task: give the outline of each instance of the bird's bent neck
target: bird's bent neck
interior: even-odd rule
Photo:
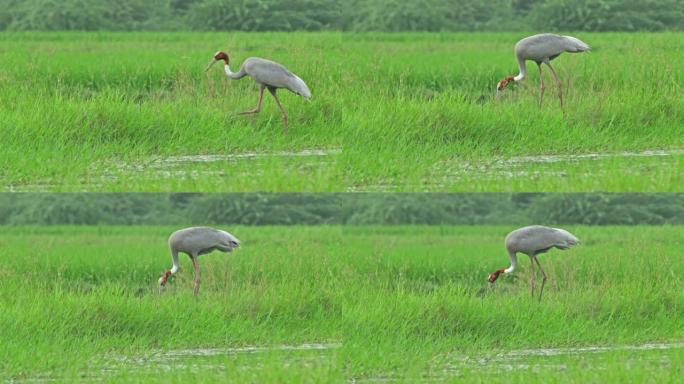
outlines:
[[[228,61],[225,61],[224,67],[224,71],[227,76],[234,79],[236,74],[231,71],[230,66],[228,63]]]
[[[517,257],[515,252],[513,251],[509,251],[509,256],[511,260],[511,265],[507,268],[503,270],[503,273],[507,273],[505,274],[511,273],[515,270],[517,263]]]
[[[524,59],[519,57],[518,59],[519,69],[519,74],[512,79],[517,82],[522,80],[525,78],[526,74],[526,64]]]

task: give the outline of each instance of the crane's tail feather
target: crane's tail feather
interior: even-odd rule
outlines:
[[[566,49],[567,52],[575,53],[578,52],[583,52],[590,51],[591,47],[587,44],[580,40],[574,37],[570,36],[563,36],[566,40],[568,43]]]
[[[310,102],[312,95],[310,90],[306,84],[302,79],[297,76],[293,74],[291,80],[290,84],[289,89],[296,94],[301,96]]]
[[[555,246],[560,249],[568,249],[580,243],[580,240],[575,236],[569,232],[565,230],[558,228],[554,228],[561,236],[559,240]]]

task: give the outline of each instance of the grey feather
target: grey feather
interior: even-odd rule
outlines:
[[[570,36],[564,36],[546,33],[530,36],[522,39],[516,44],[514,50],[519,68],[519,74],[516,76],[508,76],[497,83],[497,98],[500,96],[499,92],[504,90],[511,81],[519,82],[525,78],[527,74],[526,60],[530,60],[535,61],[539,69],[540,77],[540,87],[539,106],[542,106],[544,91],[544,81],[541,75],[542,71],[542,64],[546,64],[551,71],[558,88],[558,95],[562,109],[563,105],[563,95],[562,84],[550,62],[564,52],[574,53],[587,51],[590,49],[589,45],[574,37]]]
[[[243,71],[258,83],[268,87],[277,89],[282,88],[287,89],[307,99],[311,98],[311,93],[305,82],[282,65],[272,61],[261,58],[251,57],[244,62],[241,68],[241,72]]]
[[[511,273],[515,270],[517,263],[517,253],[522,253],[530,256],[532,273],[531,284],[531,296],[534,297],[536,276],[534,269],[534,264],[536,263],[543,277],[539,294],[539,301],[541,301],[544,287],[547,277],[537,258],[537,255],[547,252],[553,248],[563,249],[568,249],[579,243],[579,239],[566,230],[536,225],[518,228],[510,233],[505,237],[505,245],[511,261],[510,268],[496,270],[489,275],[488,281],[491,286],[498,278],[500,274],[507,274]]]
[[[175,231],[169,238],[169,246],[172,251],[182,252],[192,256],[206,254],[216,250],[224,252],[230,252],[235,248],[240,247],[240,241],[228,232],[208,227],[191,227]]]
[[[524,38],[515,45],[515,53],[518,59],[531,60],[539,63],[552,60],[564,52],[576,53],[588,51],[591,48],[587,44],[576,38],[569,36],[564,36],[552,34],[539,34]]]
[[[198,294],[200,282],[200,276],[198,260],[198,256],[217,250],[224,252],[230,252],[235,248],[240,247],[240,242],[236,237],[225,231],[220,230],[208,227],[189,227],[175,232],[170,235],[168,242],[171,253],[173,265],[171,269],[163,273],[158,282],[161,290],[165,285],[169,277],[174,275],[179,270],[180,266],[178,254],[185,253],[190,256],[195,272],[195,282],[194,295]]]
[[[566,230],[535,225],[521,228],[513,231],[506,236],[505,243],[507,250],[511,253],[523,253],[529,256],[547,252],[552,248],[567,249],[579,243],[578,238]]]

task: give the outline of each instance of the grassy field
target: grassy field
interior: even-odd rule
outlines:
[[[578,382],[614,380],[665,382],[681,377],[684,360],[684,308],[681,249],[684,245],[684,231],[678,227],[569,227],[584,243],[568,252],[553,251],[540,260],[550,277],[542,304],[529,300],[529,261],[523,255],[517,273],[503,277],[491,291],[486,290],[486,274],[509,263],[501,242],[510,227],[235,227],[229,229],[243,241],[243,247],[231,255],[213,254],[201,257],[203,283],[199,299],[193,300],[191,266],[186,257],[175,282],[160,296],[155,286],[157,275],[171,263],[165,242],[173,227],[5,227],[0,234],[3,262],[0,266],[0,377],[22,381],[96,379],[148,382],[186,382],[192,378],[225,382],[359,382],[464,380],[478,382]],[[619,346],[623,349],[588,352],[572,349],[590,346]],[[679,343],[654,350],[641,346],[646,343]]]
[[[533,163],[522,172],[507,168],[493,175],[486,172],[493,160],[524,156],[635,152],[682,149],[684,142],[684,103],[682,94],[684,45],[680,34],[578,34],[594,48],[590,54],[563,55],[553,63],[566,86],[567,118],[562,115],[550,86],[543,109],[537,107],[538,75],[532,63],[529,79],[497,103],[493,98],[496,81],[518,70],[512,49],[520,34],[469,34],[209,33],[3,33],[0,75],[0,136],[5,144],[0,157],[0,184],[6,190],[87,191],[342,191],[354,190],[459,191],[680,191],[684,181],[681,151],[664,158],[643,157],[561,161],[552,168]],[[309,104],[284,91],[281,98],[290,114],[290,134],[284,137],[276,104],[268,96],[261,114],[253,117],[235,116],[255,105],[258,89],[249,78],[231,83],[217,68],[208,75],[202,72],[212,54],[222,48],[229,52],[236,67],[248,56],[262,56],[279,61],[306,80],[315,96]],[[327,156],[305,155],[312,149],[324,150]],[[217,155],[210,162],[198,155]]]

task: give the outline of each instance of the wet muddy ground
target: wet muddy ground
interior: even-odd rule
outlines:
[[[122,372],[139,372],[141,377],[178,371],[195,373],[222,372],[229,369],[258,370],[268,369],[274,362],[284,369],[304,369],[319,365],[335,365],[338,359],[343,359],[343,343],[338,342],[308,343],[292,345],[248,346],[229,348],[197,348],[170,350],[156,350],[137,356],[126,356],[113,354],[93,357],[87,372],[80,375],[84,381],[103,381]],[[684,350],[684,341],[667,343],[651,343],[628,345],[525,349],[473,354],[465,354],[458,351],[434,357],[430,371],[423,374],[422,382],[441,382],[453,380],[471,373],[496,374],[518,371],[545,372],[552,371],[563,372],[580,363],[584,369],[602,371],[617,357],[625,364],[647,363],[665,368],[678,364],[679,359],[673,358],[672,353]],[[347,383],[377,383],[403,381],[402,377],[389,374],[372,377],[344,378]],[[57,374],[51,373],[15,381],[29,383],[50,382],[59,382],[63,379]]]
[[[679,186],[679,181],[684,179],[684,149],[662,150],[657,149],[635,152],[591,153],[574,155],[554,154],[526,156],[480,158],[475,160],[455,157],[436,162],[419,177],[417,173],[409,179],[396,175],[385,180],[376,177],[360,181],[349,178],[349,172],[356,172],[353,168],[345,167],[343,148],[311,148],[290,152],[251,152],[236,154],[205,154],[174,156],[126,162],[122,161],[93,164],[87,176],[74,180],[47,180],[37,183],[4,186],[5,191],[22,192],[69,191],[73,192],[118,191],[116,190],[158,192],[169,190],[236,191],[271,191],[294,192],[304,189],[308,192],[472,192],[559,191],[570,192],[602,190],[613,191],[667,192]]]

